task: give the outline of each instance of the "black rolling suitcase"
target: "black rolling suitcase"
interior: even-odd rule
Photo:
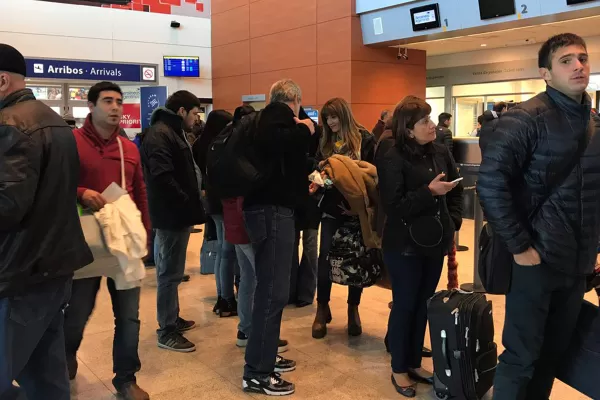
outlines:
[[[438,399],[479,400],[489,391],[493,384],[497,362],[497,347],[494,341],[494,328],[491,301],[487,301],[486,295],[477,293],[467,293],[456,290],[438,292],[428,301],[428,315],[434,366],[434,391]]]
[[[561,363],[557,376],[561,381],[593,399],[600,399],[600,385],[598,381],[598,372],[600,369],[600,311],[598,307],[586,301],[583,305],[579,317],[576,331],[574,335],[568,352],[565,358]]]

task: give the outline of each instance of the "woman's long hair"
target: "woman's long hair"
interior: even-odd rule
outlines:
[[[361,129],[365,128],[355,120],[349,105],[343,98],[333,98],[324,105],[321,112],[321,116],[323,124],[323,134],[320,145],[320,152],[325,160],[335,154],[334,143],[337,139],[327,123],[327,118],[330,116],[338,117],[340,122],[340,130],[338,134],[339,138],[347,148],[345,155],[357,160],[361,160],[361,150],[362,138]]]
[[[207,153],[212,142],[225,128],[228,124],[232,122],[233,118],[232,114],[224,110],[214,110],[208,115],[204,129],[201,136],[195,141],[193,148],[194,159],[204,175],[206,172],[206,161]]]
[[[417,122],[431,114],[431,106],[422,99],[415,96],[409,95],[402,100],[396,107],[394,111],[391,126],[396,146],[400,149],[405,149],[407,143],[411,143],[415,141],[410,138],[410,134],[409,129],[414,129]]]

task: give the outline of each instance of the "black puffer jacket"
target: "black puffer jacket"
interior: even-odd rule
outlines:
[[[183,229],[195,225],[205,223],[205,214],[201,201],[199,184],[191,149],[185,139],[182,127],[183,119],[176,114],[165,108],[158,108],[152,115],[151,127],[142,137],[140,152],[144,169],[144,175],[147,187],[150,216],[153,228],[157,229],[174,230]]]
[[[411,239],[404,221],[409,225],[419,217],[436,215],[439,210],[444,233],[439,248],[446,252],[452,244],[455,232],[459,230],[462,224],[462,196],[463,188],[460,183],[445,196],[435,197],[428,188],[431,181],[442,172],[446,174],[446,181],[452,181],[460,177],[456,164],[448,149],[443,145],[432,143],[422,146],[411,140],[401,150],[395,145],[390,146],[383,156],[378,148],[376,163],[379,179],[380,202],[387,218],[385,223],[382,246],[384,250],[391,249],[413,252],[417,249]]]
[[[22,90],[8,96],[0,105],[0,297],[6,297],[33,290],[33,286],[61,277],[69,277],[76,270],[92,262],[93,257],[85,241],[77,211],[76,203],[79,178],[79,157],[74,137],[70,127],[55,112],[35,98],[31,90]]]
[[[591,273],[594,268],[600,231],[600,122],[596,117],[590,122],[591,110],[590,98],[586,93],[582,105],[549,86],[545,92],[503,114],[489,134],[489,142],[484,153],[478,181],[478,190],[485,215],[497,234],[503,239],[511,253],[518,254],[533,246],[540,254],[544,264],[569,275],[582,275]],[[576,154],[581,140],[590,128],[595,133],[583,156],[569,176],[558,188],[550,188],[558,172],[565,169]],[[552,193],[536,215],[530,221],[530,215],[538,203],[547,197],[549,189]]]
[[[447,127],[439,124],[436,128],[436,143],[444,145],[448,148],[451,154],[453,153],[453,135],[451,130]]]

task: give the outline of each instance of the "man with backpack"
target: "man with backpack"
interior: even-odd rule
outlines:
[[[253,114],[243,119],[239,129],[235,129],[226,140],[216,139],[213,145],[214,149],[227,144],[229,150],[222,152],[238,156],[234,165],[227,161],[227,157],[223,157],[223,164],[230,168],[214,168],[216,164],[209,153],[208,176],[211,176],[211,169],[229,172],[228,177],[220,176],[216,179],[229,184],[220,188],[222,198],[244,196],[244,217],[255,255],[256,278],[257,282],[252,313],[252,328],[248,340],[245,358],[246,362],[242,386],[245,391],[277,396],[293,394],[295,390],[294,385],[282,379],[278,373],[293,371],[297,363],[277,356],[283,307],[288,303],[291,269],[295,238],[294,208],[308,195],[306,167],[309,139],[314,130],[312,121],[298,119],[302,96],[299,86],[291,80],[281,80],[272,86],[270,94],[270,104],[258,114]],[[235,146],[242,143],[247,145]]]
[[[513,265],[496,265],[500,269],[512,268],[510,292],[506,295],[506,317],[503,335],[504,351],[496,373],[494,400],[540,400],[549,398],[558,367],[570,343],[582,304],[587,276],[594,271],[600,227],[600,210],[597,205],[600,194],[600,138],[596,134],[600,128],[600,121],[591,115],[591,100],[586,91],[589,82],[590,66],[586,45],[583,39],[573,34],[559,34],[542,45],[539,54],[540,73],[548,85],[546,91],[504,113],[493,126],[480,169],[478,190],[485,215],[494,232],[514,257]]]

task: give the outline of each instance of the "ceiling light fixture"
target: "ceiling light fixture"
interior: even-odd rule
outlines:
[[[482,44],[479,46],[483,47],[487,47],[487,44]]]

